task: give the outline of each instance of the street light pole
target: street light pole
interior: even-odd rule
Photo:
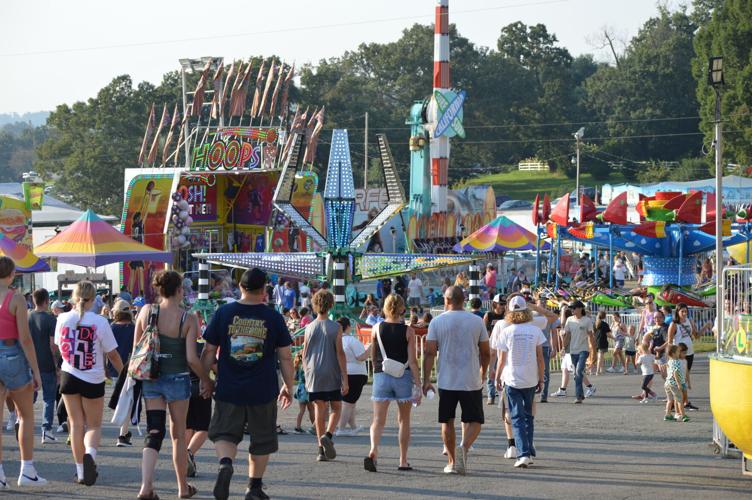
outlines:
[[[720,341],[723,337],[724,315],[723,305],[724,301],[723,260],[722,224],[723,220],[722,183],[723,174],[722,155],[721,95],[719,90],[724,83],[723,77],[722,57],[712,57],[709,62],[708,81],[715,91],[714,141],[715,145],[715,210],[716,214],[715,227],[716,240],[715,251],[716,305],[716,312],[718,320],[717,345],[720,346]]]
[[[575,204],[579,204],[580,182],[580,142],[584,135],[584,127],[581,127],[577,132],[573,134],[576,140],[576,177],[575,200]]]

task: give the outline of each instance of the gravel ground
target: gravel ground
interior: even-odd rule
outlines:
[[[750,498],[752,479],[741,475],[739,460],[722,459],[712,453],[712,418],[709,412],[707,356],[701,354],[696,361],[693,376],[695,386],[690,397],[701,411],[690,413],[691,423],[662,422],[662,403],[640,404],[628,397],[639,390],[640,377],[609,374],[593,378],[598,392],[583,405],[572,405],[574,397],[552,398],[550,404],[540,405],[536,421],[537,461],[527,470],[514,469],[511,461],[502,458],[506,443],[497,408],[486,406],[486,424],[471,454],[467,476],[443,476],[442,469],[445,464],[436,416],[438,400],[426,401],[414,413],[410,461],[415,471],[398,473],[395,410],[390,413],[389,425],[384,434],[377,475],[362,470],[362,459],[369,450],[368,435],[335,438],[338,456],[335,462],[317,464],[314,437],[305,435],[280,436],[280,451],[273,458],[265,478],[266,492],[274,498],[579,498],[726,498]],[[136,497],[140,478],[140,438],[134,436],[134,448],[115,448],[116,429],[107,423],[98,457],[100,475],[96,485],[89,488],[71,483],[74,471],[71,455],[65,444],[39,445],[34,456],[40,473],[51,481],[48,486],[33,490],[19,490],[14,481],[0,496],[7,499],[36,498],[120,499]],[[200,476],[193,481],[199,491],[197,498],[211,498],[216,461],[209,442],[197,457]],[[158,469],[156,490],[162,498],[176,498],[177,490],[169,456],[171,446],[166,439]],[[18,454],[12,434],[4,431],[3,449],[6,474],[11,478],[18,477]],[[243,498],[245,459],[236,461],[236,473],[232,488],[233,498]],[[364,390],[359,423],[368,426],[370,385]],[[286,430],[294,428],[295,409],[280,412],[280,421]],[[554,374],[554,391],[561,375]]]

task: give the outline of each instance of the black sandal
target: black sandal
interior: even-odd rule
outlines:
[[[398,469],[400,471],[412,471],[413,469],[409,463],[408,462],[407,466],[399,466]]]
[[[151,494],[147,496],[148,495],[139,495],[137,496],[137,500],[160,500],[159,496],[152,490]]]
[[[369,456],[364,458],[364,468],[366,471],[373,472],[377,472],[376,464],[376,460]]]
[[[286,435],[289,433],[280,426],[278,425],[276,428],[276,433],[279,435]]]
[[[197,494],[197,490],[192,484],[188,484],[188,493],[185,495],[179,497],[183,499],[187,499],[191,498]]]

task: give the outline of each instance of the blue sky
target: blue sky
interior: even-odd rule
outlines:
[[[126,2],[86,0],[4,0],[0,6],[0,64],[4,68],[0,86],[0,113],[51,110],[58,104],[86,100],[117,75],[129,74],[136,80],[158,82],[164,72],[178,68],[178,58],[206,56],[244,57],[251,54],[280,55],[284,60],[301,64],[339,55],[363,42],[385,42],[397,39],[404,28],[416,22],[431,23],[435,2],[431,0],[321,0],[317,2],[302,0],[261,0],[208,2],[195,0],[130,0]],[[455,23],[462,34],[478,45],[494,47],[502,26],[520,20],[527,24],[544,23],[574,55],[591,52],[602,60],[608,60],[608,54],[594,46],[592,41],[606,25],[625,41],[632,37],[646,20],[657,12],[656,0],[450,0],[450,22]],[[661,3],[675,9],[680,2],[668,0]]]

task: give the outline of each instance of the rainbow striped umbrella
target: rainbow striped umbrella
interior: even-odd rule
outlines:
[[[172,262],[173,258],[171,252],[159,250],[140,243],[119,231],[109,224],[102,220],[92,210],[87,210],[80,218],[63,231],[39,246],[35,248],[35,253],[41,257],[56,257],[59,262],[89,267],[97,267],[113,263],[137,261]]]
[[[0,256],[6,256],[11,258],[15,262],[17,272],[29,273],[38,272],[46,272],[50,270],[49,265],[44,261],[40,259],[25,247],[16,243],[13,239],[0,232]]]
[[[471,252],[492,252],[497,253],[515,251],[535,251],[537,236],[504,216],[500,216],[474,232],[455,245],[453,249],[458,253]],[[541,245],[541,250],[548,250],[551,246],[544,241]]]

